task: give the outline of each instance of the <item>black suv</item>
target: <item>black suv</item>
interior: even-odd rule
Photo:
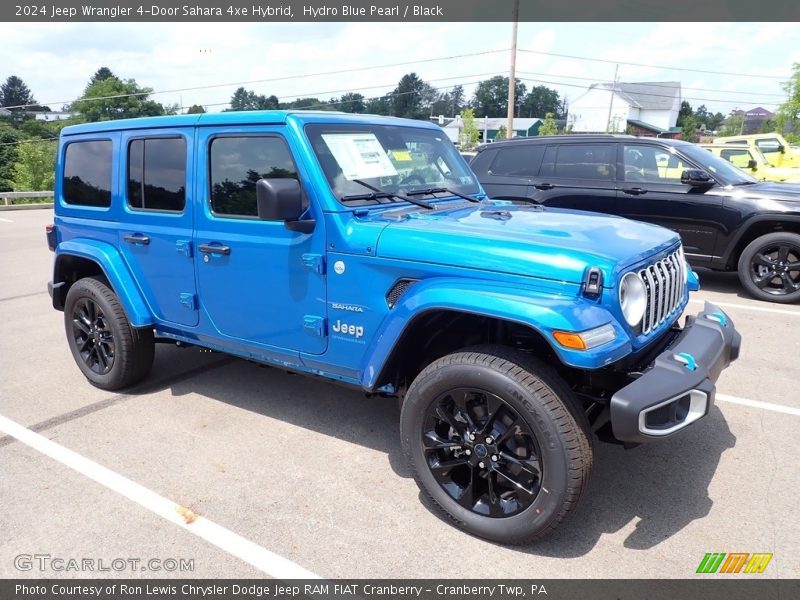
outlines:
[[[743,286],[755,297],[764,300],[785,303],[800,301],[800,185],[761,182],[697,145],[682,141],[615,135],[568,135],[513,139],[481,146],[471,165],[489,196],[498,199],[533,202],[550,206],[609,213],[668,227],[681,235],[688,260],[694,265],[728,271],[737,270]]]

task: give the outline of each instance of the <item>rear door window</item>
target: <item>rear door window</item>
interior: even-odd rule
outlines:
[[[608,181],[616,179],[616,165],[615,146],[611,144],[566,144],[555,146],[550,146],[545,154],[540,172],[541,176],[560,178],[581,179]]]
[[[177,138],[161,138],[135,139],[129,144],[128,159],[128,202],[131,208],[162,211],[183,212],[185,205],[186,193],[186,143],[183,137]]]

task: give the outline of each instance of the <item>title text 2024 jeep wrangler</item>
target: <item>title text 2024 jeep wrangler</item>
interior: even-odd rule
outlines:
[[[471,171],[438,127],[426,123],[373,116],[277,111],[176,116],[79,125],[63,129],[58,150],[54,225],[48,228],[48,243],[55,253],[53,278],[49,285],[54,307],[64,311],[68,345],[80,369],[93,385],[109,390],[130,386],[146,376],[154,357],[154,340],[187,343],[351,385],[372,394],[402,399],[401,444],[417,483],[459,526],[476,535],[504,543],[523,543],[551,531],[571,512],[586,486],[592,463],[592,434],[631,445],[670,436],[709,413],[719,372],[738,356],[740,338],[728,316],[710,303],[681,330],[676,324],[698,282],[686,264],[678,236],[665,229],[620,218],[487,200]]]

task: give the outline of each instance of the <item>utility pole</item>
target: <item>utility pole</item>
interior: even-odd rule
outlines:
[[[512,30],[512,43],[510,69],[508,95],[507,128],[507,139],[511,139],[514,135],[514,120],[516,99],[515,98],[515,89],[516,79],[515,74],[517,47],[517,39],[519,12],[519,0],[514,0],[512,17],[513,21]]]
[[[614,96],[616,91],[618,72],[619,65],[617,64],[615,68],[614,78],[611,90],[610,102],[609,107],[607,121],[607,125],[606,132],[609,133],[611,132],[611,117],[612,113]]]

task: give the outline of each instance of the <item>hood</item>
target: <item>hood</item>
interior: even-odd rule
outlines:
[[[769,199],[777,200],[800,201],[800,183],[776,182],[763,181],[755,184],[738,186],[733,186],[733,197],[740,195],[750,197],[761,197]],[[787,169],[790,171],[798,171],[798,169]]]
[[[411,213],[405,219],[392,222],[381,233],[377,247],[378,256],[395,259],[431,263],[578,283],[582,282],[586,267],[595,266],[602,269],[607,282],[615,281],[617,273],[677,244],[679,239],[676,233],[664,228],[613,216],[574,210],[541,208],[529,205],[472,205],[427,212],[423,211]]]
[[[778,178],[783,182],[796,184],[800,183],[800,168],[778,167],[769,167],[764,170],[765,177],[766,176],[774,178]]]

